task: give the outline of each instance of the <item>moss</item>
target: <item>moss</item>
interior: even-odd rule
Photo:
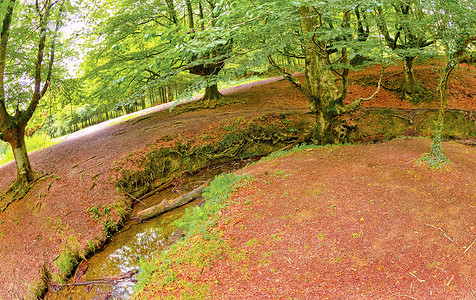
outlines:
[[[72,236],[68,236],[67,240],[65,244],[64,242],[62,251],[58,257],[56,258],[55,263],[59,270],[59,273],[53,275],[53,280],[56,282],[63,282],[72,272],[80,259],[84,259],[84,255],[81,255],[80,250],[80,245],[76,237]]]
[[[156,186],[159,186],[187,172],[193,172],[209,166],[234,160],[244,159],[249,157],[266,155],[281,148],[286,145],[300,140],[304,134],[307,125],[298,114],[272,114],[249,120],[241,118],[224,122],[199,134],[191,136],[180,136],[162,139],[151,145],[145,153],[138,152],[124,158],[121,162],[117,163],[115,184],[127,194],[139,197]]]
[[[353,118],[357,123],[356,130],[351,133],[351,141],[364,141],[364,142],[376,140],[387,140],[405,135],[411,129],[412,121],[404,116],[401,112],[393,109],[367,109],[353,114]]]
[[[50,280],[51,275],[45,263],[40,269],[39,274],[39,279],[35,280],[30,286],[26,299],[42,299],[48,287],[47,284]]]
[[[387,140],[403,136],[433,136],[437,128],[438,110],[430,110],[417,113],[409,111],[394,109],[367,109],[356,112],[352,115],[352,119],[357,123],[355,130],[351,132],[351,142],[361,141],[365,142]],[[464,139],[469,137],[476,136],[476,115],[474,112],[458,111],[447,111],[444,118],[444,129],[442,133],[442,138],[459,139]]]
[[[441,134],[443,138],[455,138],[462,139],[474,136],[476,136],[476,115],[474,112],[454,111],[447,111],[444,116],[444,128]],[[435,132],[437,128],[438,110],[432,110],[423,112],[415,116],[415,126],[419,133],[424,136],[432,136]]]

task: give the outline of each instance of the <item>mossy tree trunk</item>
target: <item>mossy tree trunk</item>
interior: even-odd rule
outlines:
[[[224,61],[220,62],[200,65],[189,68],[189,72],[195,75],[206,76],[208,82],[210,78],[212,81],[216,75],[221,71],[224,66]],[[211,81],[206,87],[204,95],[201,100],[217,100],[222,98],[222,96],[218,89],[218,86],[216,82]]]
[[[322,16],[317,8],[310,6],[300,6],[299,11],[301,23],[303,42],[303,46],[305,53],[305,84],[301,83],[282,67],[278,65],[270,54],[269,62],[283,74],[284,78],[290,82],[292,86],[302,91],[307,98],[310,111],[315,115],[315,123],[306,138],[316,144],[324,145],[345,142],[347,137],[347,132],[342,132],[342,129],[348,130],[349,126],[340,121],[340,117],[359,109],[361,102],[370,100],[379,92],[383,69],[378,85],[377,90],[371,97],[354,99],[350,104],[345,105],[344,100],[348,94],[348,79],[350,63],[346,47],[341,48],[337,53],[340,58],[337,63],[344,66],[339,74],[343,80],[339,88],[336,84],[336,78],[332,71],[334,66],[330,57],[332,53],[327,51],[332,41],[328,41],[319,36],[322,23]],[[342,16],[342,27],[350,29],[350,11],[345,11]],[[353,36],[343,36],[344,40],[351,40]]]
[[[333,133],[332,126],[337,115],[332,113],[328,109],[332,102],[338,99],[339,91],[335,83],[335,79],[329,68],[326,68],[325,54],[320,49],[325,49],[325,45],[318,41],[313,37],[306,42],[304,46],[305,52],[305,82],[302,89],[308,99],[308,105],[311,112],[315,114],[315,122],[310,137],[313,142],[317,144],[324,144],[335,143],[335,137]],[[312,15],[308,6],[304,6],[300,8],[301,23],[303,34],[312,33],[318,27],[319,21],[316,15]]]
[[[34,178],[34,175],[29,159],[25,143],[25,124],[14,124],[17,122],[11,122],[13,123],[9,130],[4,130],[3,133],[2,139],[9,143],[12,149],[14,156],[17,171],[17,175],[16,182],[20,184],[27,183],[31,182]]]
[[[205,90],[204,97],[203,95],[202,100],[211,100],[220,99],[222,98],[222,94],[220,93],[218,89],[218,85],[216,83],[206,87]]]
[[[401,86],[401,93],[402,97],[409,101],[418,101],[420,96],[420,87],[418,83],[415,78],[414,74],[413,63],[416,57],[412,56],[408,56],[403,58],[403,78]]]

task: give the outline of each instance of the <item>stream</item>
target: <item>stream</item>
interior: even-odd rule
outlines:
[[[142,223],[127,221],[123,228],[116,233],[105,246],[104,248],[88,259],[86,272],[77,283],[84,282],[98,282],[92,285],[72,286],[64,286],[58,291],[48,291],[44,299],[49,300],[62,300],[67,299],[76,300],[129,299],[132,294],[136,276],[125,276],[129,271],[133,273],[139,271],[139,258],[150,259],[178,240],[182,235],[178,229],[172,223],[184,215],[186,207],[201,204],[201,199],[195,201]],[[165,199],[172,199],[190,191],[217,175],[235,171],[252,161],[246,161],[234,162],[212,167],[193,175],[178,179],[178,185],[163,190],[140,202],[135,204],[132,215],[158,203]],[[115,280],[111,282],[107,282],[106,278],[117,278],[122,276],[128,277],[122,280]],[[73,284],[73,279],[66,283]]]

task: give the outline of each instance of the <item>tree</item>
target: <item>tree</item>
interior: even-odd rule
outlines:
[[[136,1],[126,0],[108,4],[98,14],[100,20],[92,37],[101,41],[90,52],[85,63],[86,80],[98,83],[96,91],[101,91],[100,97],[105,99],[104,92],[115,94],[115,100],[133,92],[131,98],[143,96],[148,88],[163,86],[178,74],[187,71],[191,74],[199,75],[201,82],[196,85],[205,88],[204,99],[215,99],[221,97],[217,87],[217,75],[223,68],[234,44],[230,31],[223,30],[224,15],[230,13],[234,1],[200,0],[157,0],[141,1],[141,5],[135,5]],[[230,23],[232,18],[227,19]]]
[[[16,183],[20,185],[31,182],[34,178],[34,174],[30,164],[25,144],[25,128],[28,122],[32,117],[40,101],[49,88],[55,55],[55,46],[60,24],[60,16],[63,4],[47,0],[41,3],[37,0],[34,4],[18,2],[15,0],[1,1],[0,19],[1,23],[0,68],[0,138],[10,144],[14,155],[17,171]],[[55,6],[59,8],[54,11]],[[56,23],[52,23],[56,18]]]
[[[442,135],[444,127],[444,117],[447,106],[447,96],[451,73],[465,57],[469,50],[476,45],[476,13],[473,1],[463,0],[461,1],[427,1],[422,5],[422,9],[426,11],[431,17],[425,25],[429,32],[432,32],[434,38],[438,43],[434,45],[442,55],[442,65],[440,69],[439,83],[437,89],[437,94],[440,101],[440,108],[434,137],[430,152],[424,155],[423,159],[432,167],[439,167],[444,163],[448,161],[442,150]]]
[[[399,56],[403,58],[403,76],[400,91],[403,98],[412,101],[418,100],[421,96],[423,92],[415,77],[413,69],[413,63],[416,57],[423,54],[425,48],[433,44],[435,41],[429,38],[430,34],[424,30],[424,26],[427,16],[421,5],[419,5],[420,1],[385,1],[380,5],[375,5],[373,9],[375,12],[376,24],[385,41],[386,45],[391,49]],[[389,22],[392,26],[388,26]]]
[[[308,138],[317,144],[331,144],[345,141],[349,127],[339,118],[358,109],[362,101],[371,100],[376,93],[365,99],[355,99],[349,104],[343,103],[348,95],[349,71],[355,69],[350,62],[353,57],[360,55],[373,56],[374,63],[382,60],[381,54],[382,50],[381,44],[375,39],[368,40],[368,24],[364,27],[362,14],[356,13],[355,9],[365,7],[357,1],[323,1],[311,6],[308,1],[272,1],[265,1],[260,11],[269,12],[268,26],[274,28],[278,31],[274,40],[268,36],[262,38],[268,46],[267,51],[271,65],[278,69],[293,86],[303,92],[307,97],[310,111],[315,115],[315,123]],[[304,66],[305,81],[302,85],[287,69],[277,63],[273,58],[274,52],[286,53],[283,46],[276,46],[284,41],[289,42],[288,48],[301,49],[301,54],[304,59]],[[293,20],[300,27],[295,27],[287,33],[279,32],[283,20]],[[355,31],[352,27],[352,22],[357,24]],[[268,29],[263,32],[272,32]],[[377,91],[381,88],[379,83]],[[286,10],[288,15],[283,15]]]

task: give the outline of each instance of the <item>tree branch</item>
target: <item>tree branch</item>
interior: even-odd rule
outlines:
[[[301,83],[288,72],[282,67],[277,64],[274,60],[270,54],[268,57],[268,60],[272,66],[278,70],[283,76],[286,80],[290,82],[292,86],[296,88],[302,92],[304,92],[304,90]]]
[[[359,98],[355,99],[351,104],[345,105],[343,109],[341,110],[340,115],[358,110],[360,108],[361,102],[369,101],[373,99],[379,92],[381,87],[381,84],[385,69],[390,65],[385,65],[387,66],[382,66],[382,70],[381,70],[377,88],[376,90],[370,97],[366,98]]]
[[[10,117],[6,109],[5,102],[5,95],[4,76],[6,61],[6,57],[8,40],[12,18],[14,5],[15,5],[15,0],[10,0],[10,4],[6,8],[6,12],[5,16],[3,20],[3,25],[1,34],[0,47],[0,127],[1,131],[8,127],[10,121]]]

